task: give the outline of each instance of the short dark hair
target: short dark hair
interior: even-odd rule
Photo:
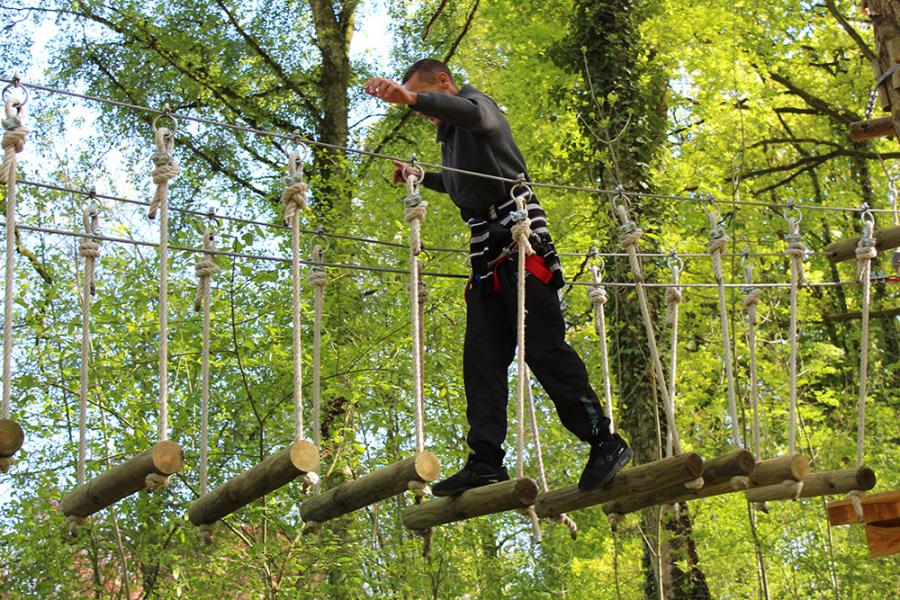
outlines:
[[[438,73],[446,73],[450,79],[450,82],[455,86],[455,82],[451,72],[446,64],[436,59],[426,58],[418,61],[411,65],[403,76],[402,83],[407,83],[413,76],[418,74],[426,83],[433,83]]]

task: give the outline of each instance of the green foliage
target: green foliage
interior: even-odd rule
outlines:
[[[436,163],[440,154],[429,122],[368,103],[355,85],[372,73],[399,73],[414,57],[447,55],[459,76],[487,92],[506,110],[534,180],[612,186],[609,150],[590,131],[619,133],[627,185],[675,195],[713,193],[717,199],[884,207],[894,142],[849,143],[845,116],[861,117],[872,80],[866,58],[824,7],[796,2],[515,2],[447,3],[421,40],[441,2],[393,2],[391,65],[353,61],[348,100],[352,116],[380,115],[349,131],[351,143]],[[75,484],[80,326],[78,240],[22,231],[22,242],[53,280],[47,283],[27,258],[19,255],[13,407],[28,436],[18,463],[0,481],[0,598],[124,597],[122,545],[132,597],[183,598],[640,598],[645,591],[647,521],[633,515],[614,538],[599,507],[578,512],[579,541],[549,522],[541,546],[529,543],[527,522],[512,513],[437,529],[431,559],[422,559],[420,539],[402,527],[398,515],[413,499],[398,497],[325,526],[320,536],[302,536],[297,507],[303,496],[294,484],[226,519],[208,547],[184,517],[197,492],[200,317],[193,309],[195,255],[174,251],[170,287],[170,435],[186,449],[186,467],[161,496],[137,495],[98,515],[76,540],[67,539],[58,501]],[[296,128],[324,140],[323,63],[310,4],[299,1],[234,3],[213,0],[192,3],[58,2],[53,13],[0,11],[58,27],[40,80],[108,97],[288,133]],[[405,457],[414,449],[407,278],[398,274],[329,269],[322,355],[324,412],[336,408],[322,450],[326,486]],[[289,267],[286,263],[222,257],[213,285],[210,483],[219,484],[286,444],[293,437]],[[88,447],[89,477],[144,448],[156,438],[158,255],[146,247],[103,243],[92,319],[93,355]],[[172,205],[244,216],[274,226],[215,223],[220,250],[289,256],[289,242],[278,205],[288,141],[181,122],[175,151],[184,171],[172,184]],[[30,138],[22,162],[24,177],[144,199],[149,197],[150,115],[35,93],[29,105]],[[896,592],[896,560],[868,558],[860,528],[828,530],[821,499],[774,504],[757,524],[772,597],[888,597]],[[858,287],[801,290],[801,444],[820,470],[854,464],[860,321],[832,322],[822,316],[859,310]],[[686,287],[679,326],[678,422],[684,448],[712,457],[730,447],[715,290]],[[313,205],[302,225],[405,244],[401,189],[389,185],[390,165],[353,155],[341,159],[319,153],[310,171]],[[431,296],[426,313],[427,446],[439,455],[446,475],[464,462],[465,404],[460,365],[465,315],[462,279],[427,278]],[[734,494],[690,505],[699,564],[715,597],[754,597],[759,587],[746,503]],[[866,455],[884,490],[900,485],[898,322],[873,320]],[[764,457],[787,448],[787,289],[766,288],[759,312],[758,345]],[[561,251],[619,250],[606,197],[539,189]],[[750,248],[758,282],[786,282],[781,211],[735,204],[720,207],[735,252]],[[702,204],[635,198],[647,250],[705,253],[709,223]],[[438,251],[466,248],[466,229],[449,200],[432,195],[424,231],[427,271],[465,273],[464,254]],[[577,479],[586,451],[559,423],[548,398],[536,395],[547,473],[554,487]],[[80,231],[84,198],[20,185],[21,222]],[[579,286],[564,291],[569,340],[584,357],[596,388],[603,390],[599,351],[587,298]],[[406,268],[407,250],[332,238],[326,261]],[[859,220],[847,212],[804,211],[802,234],[812,251],[855,233]],[[141,208],[100,200],[102,233],[121,238],[156,239]],[[727,294],[743,423],[749,423],[748,352],[739,288]],[[647,364],[640,343],[611,335],[619,353],[612,386],[624,398],[622,364]],[[0,41],[4,72],[22,65],[31,34],[22,26]],[[205,219],[174,213],[171,244],[198,247]],[[811,256],[805,268],[810,281],[850,280],[852,267]],[[310,382],[312,295],[304,286],[304,382]],[[607,306],[611,332],[619,330],[634,292],[626,289]],[[686,283],[712,281],[707,258],[686,258]],[[874,289],[873,310],[896,306],[896,285]],[[586,28],[599,20],[613,45],[586,46]],[[582,256],[566,256],[567,276],[586,280]],[[665,260],[647,259],[648,278],[669,280]],[[629,276],[624,260],[608,257],[607,278]],[[727,281],[744,281],[738,255],[726,261]],[[598,106],[579,62],[586,58],[594,90],[606,90]],[[253,39],[286,73],[275,72],[246,39]],[[669,330],[659,318],[658,337],[667,358]],[[304,257],[320,239],[310,234],[303,239]],[[868,39],[869,27],[855,16],[851,23]],[[654,287],[651,300],[660,311],[663,293]],[[845,15],[857,14],[849,1],[837,3]],[[352,16],[356,2],[333,3]],[[243,25],[242,37],[223,6]],[[625,53],[633,62],[609,62]]]

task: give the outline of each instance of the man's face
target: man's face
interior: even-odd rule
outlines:
[[[444,81],[447,76],[441,77],[444,73],[439,73],[432,81],[428,81],[422,78],[419,73],[415,73],[403,86],[411,92],[417,93],[424,92],[449,93],[448,81]],[[432,122],[436,126],[441,124],[441,120],[434,117],[417,113]]]

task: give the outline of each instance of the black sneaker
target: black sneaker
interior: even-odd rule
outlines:
[[[589,458],[578,484],[579,490],[585,492],[599,488],[611,481],[615,474],[625,466],[633,458],[633,452],[619,435],[614,433],[612,439],[591,446]]]
[[[493,466],[476,460],[471,454],[464,468],[452,476],[432,486],[432,495],[439,497],[455,495],[470,489],[502,481],[508,480],[509,476],[506,468],[502,466]]]

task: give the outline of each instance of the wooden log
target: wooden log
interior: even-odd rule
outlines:
[[[876,494],[867,495],[860,500],[863,510],[864,522],[869,523],[884,521],[900,520],[900,489]],[[859,523],[853,504],[849,499],[829,502],[827,506],[828,517],[831,525],[835,526]]]
[[[862,311],[852,311],[845,313],[840,313],[831,315],[823,314],[823,320],[833,323],[843,322],[862,319]],[[895,307],[890,309],[871,311],[869,313],[870,319],[891,318],[900,316],[900,307]]]
[[[874,524],[866,524],[865,529],[870,556],[877,557],[900,553],[900,519],[895,521],[881,522]]]
[[[892,117],[881,117],[873,119],[854,122],[849,125],[849,136],[853,142],[860,142],[883,137],[894,136],[895,132]],[[879,88],[880,93],[883,88]]]
[[[538,516],[544,518],[553,517],[582,508],[675,485],[680,485],[700,477],[703,473],[703,459],[695,453],[687,453],[638,466],[618,472],[610,483],[598,489],[582,493],[575,484],[540,494],[535,504],[535,509]]]
[[[406,508],[403,512],[402,519],[405,526],[414,530],[423,530],[440,525],[485,515],[528,507],[535,502],[538,492],[535,481],[526,478],[500,482],[468,490],[458,495],[439,498]]]
[[[715,495],[704,491],[715,487],[721,493],[738,491],[739,488],[730,487],[731,478],[748,476],[752,471],[756,463],[752,453],[739,448],[727,454],[704,462],[703,467],[704,486],[698,490],[686,488],[682,483],[622,498],[618,500],[604,503],[602,507],[605,514],[626,514],[661,504],[668,504]]]
[[[809,461],[802,454],[787,454],[777,457],[758,462],[751,473],[749,479],[750,487],[763,487],[780,483],[786,480],[803,481],[810,473]]]
[[[307,522],[323,522],[349,513],[406,491],[411,481],[428,483],[436,479],[440,471],[439,459],[432,453],[426,451],[390,465],[361,478],[344,482],[337,486],[305,501],[301,506],[301,518]]]
[[[851,238],[838,241],[828,245],[824,251],[830,262],[835,263],[856,258],[856,248],[860,238],[858,236]],[[876,241],[876,249],[880,252],[900,246],[900,226],[890,228],[877,230],[874,234]]]
[[[858,469],[854,468],[813,473],[803,480],[803,485],[799,497],[804,498],[846,493],[852,490],[866,491],[874,487],[876,480],[874,472],[866,466]],[[794,499],[792,487],[780,484],[775,484],[746,491],[747,501],[760,502]]]
[[[300,476],[316,470],[319,462],[318,449],[308,441],[302,440],[275,453],[259,463],[192,502],[188,509],[189,520],[195,525],[210,525],[271,492],[281,488]]]
[[[162,476],[169,476],[177,472],[183,467],[184,457],[182,448],[174,441],[166,440],[158,443],[131,459],[108,470],[92,480],[76,488],[62,499],[61,506],[62,512],[67,516],[85,518],[146,487],[146,479],[148,475],[154,474]]]
[[[13,456],[22,446],[24,442],[24,431],[18,423],[10,419],[0,419],[0,468],[4,473],[9,464],[9,458]]]

